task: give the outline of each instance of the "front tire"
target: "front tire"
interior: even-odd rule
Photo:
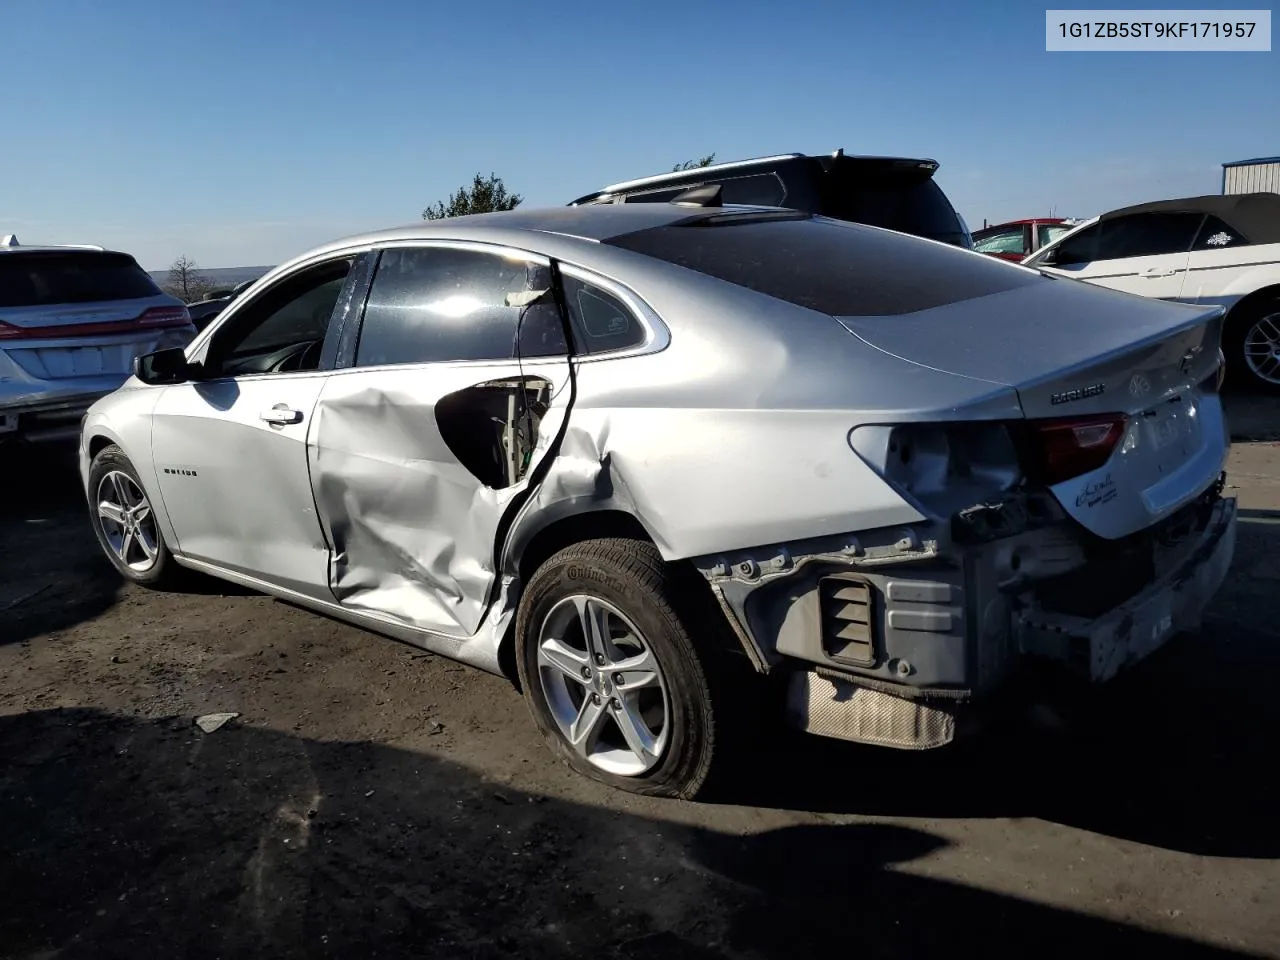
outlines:
[[[175,585],[181,572],[166,544],[150,500],[137,471],[119,446],[113,444],[104,448],[94,457],[90,469],[86,494],[93,528],[99,543],[108,560],[120,575],[130,582],[153,588],[163,588]]]
[[[717,709],[708,675],[716,649],[694,643],[691,620],[698,608],[694,583],[683,582],[652,545],[635,540],[601,539],[578,543],[556,553],[536,571],[522,597],[516,624],[517,663],[523,692],[537,725],[554,750],[581,774],[631,793],[691,799],[705,787],[718,746]]]

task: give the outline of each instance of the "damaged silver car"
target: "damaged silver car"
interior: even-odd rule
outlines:
[[[779,689],[778,714],[812,733],[901,748],[939,747],[957,737],[957,723],[1031,661],[1101,683],[1197,623],[1232,561],[1236,505],[1221,493],[1228,443],[1219,395],[1221,309],[1166,304],[1078,283],[904,234],[778,209],[692,206],[669,203],[520,211],[438,221],[335,242],[274,269],[186,347],[141,357],[133,380],[92,408],[82,429],[81,468],[94,528],[110,562],[131,582],[160,586],[190,567],[516,679],[544,736],[581,772],[636,793],[693,796],[741,719],[764,714]]]

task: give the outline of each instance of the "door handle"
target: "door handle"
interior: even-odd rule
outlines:
[[[289,408],[282,404],[281,404],[260,413],[260,419],[270,424],[277,425],[284,425],[300,423],[303,419],[302,411]]]
[[[1141,276],[1145,278],[1160,278],[1174,275],[1178,271],[1170,269],[1165,269],[1151,268],[1142,272]]]

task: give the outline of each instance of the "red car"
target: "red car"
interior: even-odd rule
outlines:
[[[1077,224],[1079,220],[1060,218],[1036,218],[1014,221],[986,227],[972,233],[975,251],[1015,262],[1021,262],[1025,257],[1056,238]]]

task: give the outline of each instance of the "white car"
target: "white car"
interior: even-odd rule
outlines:
[[[1235,381],[1280,391],[1280,193],[1255,193],[1236,195],[1214,195],[1147,203],[1111,211],[1084,223],[1024,259],[1024,265],[1141,296],[1197,304],[1218,304],[1227,309],[1222,342],[1229,373]]]
[[[120,387],[128,379],[135,358],[160,349],[185,347],[197,333],[182,301],[162,291],[131,255],[91,246],[21,246],[13,235],[0,238],[0,441],[53,442],[77,437],[82,416],[95,401]]]

